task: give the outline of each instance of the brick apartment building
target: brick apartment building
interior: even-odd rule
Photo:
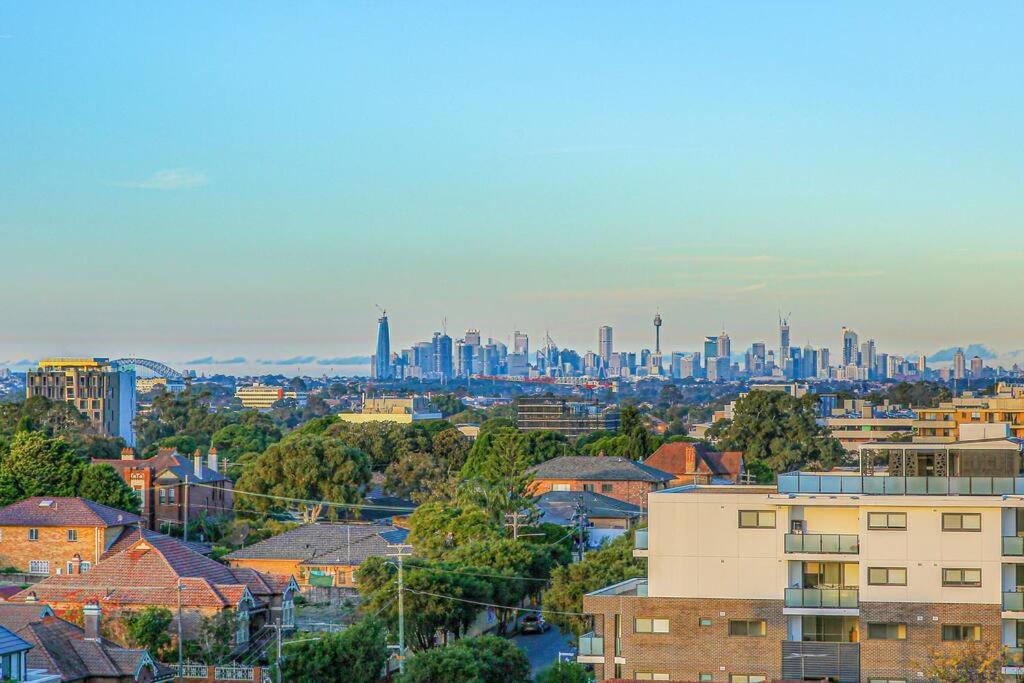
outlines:
[[[591,456],[560,456],[533,467],[534,480],[530,490],[533,495],[538,496],[549,491],[586,491],[598,493],[646,509],[648,493],[665,488],[673,479],[673,475],[642,463],[619,457]]]
[[[1005,676],[1018,677],[1024,672],[1024,478],[859,476],[832,473],[780,475],[778,487],[689,485],[650,494],[648,530],[637,532],[636,556],[648,558],[648,578],[631,580],[590,593],[584,599],[584,611],[594,615],[594,631],[580,639],[578,660],[596,665],[598,679],[620,677],[635,679],[756,683],[768,680],[909,681],[922,677],[934,651],[942,653],[977,644],[1006,649]]]
[[[233,504],[232,481],[222,473],[216,448],[211,448],[205,460],[198,450],[191,459],[172,448],[161,448],[152,458],[138,459],[133,449],[127,448],[122,451],[121,460],[94,460],[94,462],[111,465],[120,472],[125,480],[140,496],[141,514],[147,527],[156,530],[183,526],[186,516],[195,520],[200,512],[213,516],[219,516],[231,511]]]

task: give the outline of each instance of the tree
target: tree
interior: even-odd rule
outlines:
[[[815,397],[810,394],[797,398],[784,392],[756,390],[737,400],[733,422],[722,425],[716,424],[717,444],[721,449],[743,451],[746,463],[764,462],[774,474],[800,469],[812,464],[822,468],[828,468],[842,462],[845,452],[841,444],[829,434],[827,428],[817,425],[815,411]]]
[[[460,471],[466,461],[472,445],[471,441],[461,432],[454,428],[447,428],[440,431],[433,435],[431,447],[435,460],[443,470],[446,477],[451,476]]]
[[[561,629],[563,633],[571,633],[578,636],[590,629],[590,618],[559,613],[582,613],[583,595],[594,590],[632,578],[645,576],[644,566],[632,555],[633,545],[633,533],[620,536],[601,548],[586,555],[583,561],[554,569],[550,586],[543,594],[544,618]]]
[[[620,421],[619,434],[625,438],[625,450],[624,455],[635,460],[645,459],[653,450],[653,438],[647,429],[639,412],[634,406],[627,405],[620,410]]]
[[[443,476],[442,472],[431,454],[417,452],[404,455],[398,460],[390,464],[384,472],[383,490],[391,495],[405,499],[422,500]]]
[[[57,497],[77,495],[78,472],[84,465],[84,461],[76,455],[68,442],[61,438],[51,439],[38,432],[18,432],[11,444],[10,450],[0,463],[0,469],[4,474],[5,485],[9,485],[19,500],[26,497],[45,495]]]
[[[281,668],[284,681],[310,682],[336,680],[343,672],[345,680],[351,683],[377,683],[380,679],[380,672],[388,656],[385,627],[380,620],[370,617],[360,621],[341,632],[324,634],[319,639],[299,642],[287,648],[287,654]]]
[[[466,407],[464,403],[453,394],[440,394],[433,397],[432,402],[436,409],[446,417],[463,411]]]
[[[533,480],[532,466],[536,464],[527,447],[528,439],[512,428],[503,428],[487,435],[487,445],[478,449],[480,438],[471,451],[462,472],[463,478],[476,480],[480,485],[476,490],[482,498],[481,503],[497,523],[504,524],[508,515],[532,508],[533,502],[528,490]]]
[[[125,613],[121,618],[128,643],[131,647],[147,649],[154,659],[159,660],[171,643],[170,631],[173,618],[171,611],[165,608],[150,606],[138,611]]]
[[[594,679],[584,666],[575,662],[559,661],[541,670],[535,678],[536,683],[590,683]]]
[[[524,652],[508,640],[491,635],[465,639],[448,647],[421,652],[409,660],[401,683],[527,683],[531,680],[529,662]]]
[[[139,514],[140,502],[137,494],[124,480],[120,473],[108,464],[90,464],[81,469],[78,495],[95,502],[136,514]]]
[[[302,500],[296,503],[305,524],[318,520],[323,510],[325,501],[345,503],[360,503],[371,480],[370,464],[363,452],[337,439],[301,433],[272,445],[246,468],[238,482],[238,490]],[[244,502],[258,510],[282,509],[282,503],[265,498],[246,496]],[[334,508],[329,508],[328,513],[332,518],[336,513]]]
[[[977,644],[972,643],[958,648],[947,648],[933,650],[925,667],[925,678],[933,683],[995,683],[1003,680],[1002,669],[1004,657],[1002,647]]]
[[[439,557],[453,549],[472,542],[497,538],[500,534],[500,528],[481,507],[471,504],[443,504],[439,502],[431,502],[420,506],[409,518],[409,542],[416,548],[417,554],[427,557]]]
[[[226,660],[234,647],[238,625],[238,617],[235,610],[229,609],[220,611],[213,615],[203,617],[195,637],[183,643],[185,658],[190,660],[208,664],[219,664]]]
[[[211,438],[211,446],[215,447],[222,456],[233,461],[246,452],[262,452],[272,444],[281,440],[282,432],[267,415],[253,411],[246,411],[240,414],[238,423],[228,425],[215,432]]]

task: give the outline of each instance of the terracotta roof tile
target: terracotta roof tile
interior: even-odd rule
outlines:
[[[142,520],[139,516],[79,497],[32,497],[16,503],[0,508],[0,526],[25,526],[38,527],[59,526],[104,527],[136,524]]]

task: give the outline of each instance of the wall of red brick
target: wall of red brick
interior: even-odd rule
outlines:
[[[632,481],[568,480],[540,479],[533,482],[530,490],[537,496],[552,490],[555,485],[568,485],[570,491],[583,491],[585,485],[593,485],[594,492],[647,509],[647,494],[652,490],[653,486],[650,482]],[[603,485],[611,485],[611,491],[603,491]]]

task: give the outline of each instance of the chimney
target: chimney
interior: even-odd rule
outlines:
[[[84,629],[84,638],[87,640],[98,641],[100,637],[101,612],[100,607],[96,602],[90,602],[83,607]]]
[[[73,558],[72,563],[73,568],[71,573],[76,574],[81,574],[81,566],[82,562],[81,555],[76,553]]]
[[[133,448],[129,447],[126,447],[121,450],[121,460],[135,460],[135,453]]]
[[[201,452],[198,448],[194,454],[194,471],[197,478],[202,479],[202,456]]]
[[[219,472],[218,465],[218,453],[216,447],[211,447],[208,454],[208,467],[215,472]]]

